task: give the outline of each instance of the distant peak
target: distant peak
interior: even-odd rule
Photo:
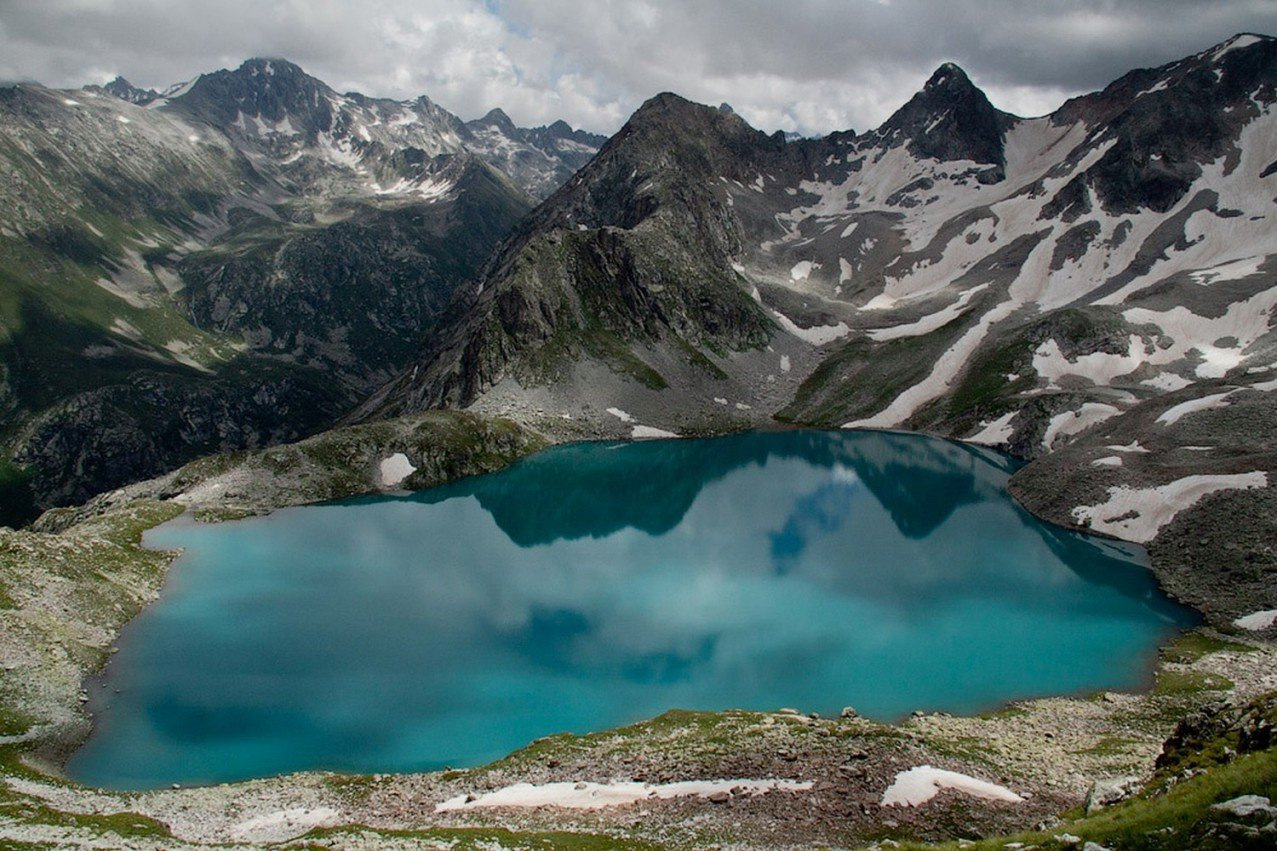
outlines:
[[[672,92],[665,91],[655,95],[642,104],[637,112],[642,112],[646,110],[679,109],[694,106],[692,102]]]
[[[1230,52],[1247,48],[1263,43],[1269,43],[1275,40],[1270,36],[1249,32],[1245,32],[1237,34],[1207,50],[1203,53],[1212,61],[1217,61]]]
[[[515,128],[515,126],[511,118],[501,108],[494,108],[480,119],[480,124],[496,126],[506,130]]]
[[[942,88],[964,87],[964,88],[973,86],[969,77],[961,67],[951,62],[945,62],[937,68],[925,85],[925,90],[932,90]]]
[[[549,130],[556,135],[565,136],[571,135],[575,132],[574,128],[565,121],[561,119],[554,121],[549,127]]]
[[[254,57],[246,60],[238,67],[237,73],[255,76],[272,76],[276,74],[304,74],[303,70],[296,64],[286,59],[275,57]]]
[[[150,89],[141,89],[133,85],[121,75],[117,75],[114,79],[103,86],[102,90],[109,94],[126,101],[138,104],[148,103],[158,97],[158,93]]]

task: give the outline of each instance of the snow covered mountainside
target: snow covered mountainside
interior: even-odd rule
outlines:
[[[876,130],[797,141],[761,134],[732,113],[662,94],[647,103],[583,170],[522,224],[414,364],[365,408],[368,415],[446,405],[498,410],[536,409],[607,422],[606,407],[627,411],[647,425],[682,433],[725,418],[931,430],[1013,448],[1029,458],[1153,396],[1211,382],[1255,383],[1277,360],[1269,313],[1277,299],[1277,40],[1243,35],[1161,68],[1133,71],[1097,93],[1073,99],[1049,116],[1023,119],[998,111],[958,66],[944,64],[908,103]]]
[[[65,92],[26,84],[0,89],[0,319],[0,524],[160,472],[199,455],[290,440],[321,429],[398,371],[420,344],[459,283],[469,279],[517,220],[572,172],[603,140],[560,124],[528,130],[491,117],[469,126],[424,97],[402,103],[337,92],[287,61],[256,59],[157,93],[116,80],[106,86]]]

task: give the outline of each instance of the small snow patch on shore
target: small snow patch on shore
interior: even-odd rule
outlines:
[[[625,423],[633,423],[634,419],[632,415],[623,410],[613,407],[605,409],[607,413],[617,418]]]
[[[611,784],[559,782],[542,784],[520,783],[476,796],[459,795],[435,806],[436,813],[484,808],[507,807],[525,808],[545,806],[554,806],[572,809],[597,809],[628,804],[644,800],[695,796],[707,798],[717,793],[739,794],[760,794],[775,790],[790,791],[804,791],[812,788],[812,781],[772,780],[721,780],[677,782],[655,785],[637,782],[620,782]]]
[[[994,420],[983,423],[980,431],[970,437],[966,438],[966,442],[982,445],[995,446],[1005,444],[1014,435],[1014,429],[1011,425],[1011,420],[1017,415],[1018,411],[1012,411]]]
[[[943,789],[954,789],[975,797],[1012,803],[1020,803],[1024,799],[1005,787],[955,772],[923,765],[898,773],[892,785],[883,793],[882,806],[917,806],[930,800]]]
[[[632,430],[631,437],[635,439],[653,439],[676,438],[680,436],[676,433],[658,428],[644,425],[635,425]]]
[[[380,480],[382,488],[390,488],[398,485],[417,470],[404,453],[397,453],[381,461],[379,467]]]
[[[318,827],[331,826],[337,823],[340,817],[339,811],[328,807],[320,807],[312,809],[297,808],[275,812],[244,821],[234,826],[230,832],[231,840],[238,842],[280,842],[305,834]]]
[[[1268,629],[1277,623],[1277,609],[1256,612],[1233,620],[1234,625],[1243,629],[1257,631]]]

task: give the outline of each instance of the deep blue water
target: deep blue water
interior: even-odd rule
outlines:
[[[915,709],[975,712],[1014,698],[1141,685],[1159,644],[1194,618],[1158,593],[1141,549],[1041,525],[1004,492],[1013,463],[993,453],[930,438],[873,432],[789,432],[694,440],[586,444],[552,449],[503,471],[404,497],[362,498],[212,526],[178,520],[148,534],[151,546],[187,548],[159,601],[128,626],[89,704],[98,716],[94,734],[69,764],[73,779],[121,789],[222,781],[314,768],[380,773],[482,764],[552,732],[599,730],[654,716],[668,709],[780,708],[835,713],[846,704],[875,719],[893,719]]]

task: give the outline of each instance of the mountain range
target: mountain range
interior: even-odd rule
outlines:
[[[1277,39],[1246,33],[1163,67],[1137,70],[1042,117],[1024,119],[998,110],[958,66],[945,63],[879,128],[806,140],[756,131],[729,108],[701,106],[669,93],[651,98],[608,140],[563,125],[520,130],[501,111],[464,123],[423,97],[406,103],[337,93],[286,61],[258,59],[157,94],[120,81],[72,93],[25,85],[0,91],[0,159],[9,174],[0,264],[4,284],[1,399],[12,502],[25,493],[36,508],[73,502],[206,453],[293,439],[329,426],[448,407],[507,417],[546,431],[571,423],[584,437],[701,434],[780,423],[922,430],[1004,448],[1028,460],[1111,431],[1131,415],[1148,431],[1148,406],[1229,407],[1215,396],[1269,391],[1277,347],[1268,319],[1277,296]],[[1225,449],[1197,454],[1174,470],[1230,471],[1242,461]],[[1087,475],[1122,477],[1122,456]]]
[[[0,466],[0,515],[16,523],[47,506],[72,503],[202,455],[295,439],[327,425],[398,371],[418,347],[459,283],[471,278],[513,224],[592,155],[604,139],[559,124],[519,129],[499,110],[468,124],[425,98],[402,102],[341,94],[284,60],[253,59],[231,71],[209,73],[160,93],[137,89],[123,80],[70,92],[24,84],[0,89],[0,165],[7,177],[0,191],[6,213],[0,225],[0,436],[7,458]]]

